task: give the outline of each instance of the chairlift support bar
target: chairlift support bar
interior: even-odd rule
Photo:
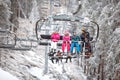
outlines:
[[[36,24],[35,31],[37,40],[39,40],[38,33],[38,25],[40,21],[42,21],[42,25],[41,23],[40,27],[44,24],[45,20],[46,19],[41,19],[37,21]]]
[[[96,42],[99,36],[99,25],[94,21],[90,21],[93,23],[97,25],[97,31],[96,40]]]
[[[51,17],[53,18],[52,19],[55,21],[67,21],[80,22],[80,20],[84,19],[85,18],[75,17],[67,15],[55,15]]]

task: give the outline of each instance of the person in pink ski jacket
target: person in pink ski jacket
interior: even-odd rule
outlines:
[[[51,35],[51,50],[52,48],[55,52],[57,48],[57,42],[59,41],[60,37],[59,33],[56,31],[54,31]]]
[[[63,54],[65,52],[65,48],[67,48],[67,52],[71,51],[70,50],[70,39],[69,32],[67,31],[65,31],[64,36],[62,38],[63,42],[62,43],[62,48]]]

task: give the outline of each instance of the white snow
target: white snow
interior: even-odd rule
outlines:
[[[56,80],[56,78],[52,76],[54,76],[53,72],[54,73],[57,75],[66,78],[64,77],[68,77],[68,75],[71,77],[73,77],[77,80],[78,79],[82,80],[86,80],[86,76],[83,72],[83,68],[82,70],[81,66],[78,66],[76,60],[77,59],[72,59],[72,63],[71,64],[68,59],[68,63],[67,62],[66,64],[64,59],[62,63],[61,62],[56,64],[56,63],[53,64],[49,59],[48,62],[48,73],[46,74],[44,74],[45,65],[43,64],[39,64],[39,63],[37,64],[42,66],[35,66],[37,67],[34,66],[29,69],[28,70],[29,73],[37,77],[38,79],[43,80]],[[25,55],[25,59],[29,62],[33,64],[34,64],[38,65],[36,64],[38,63],[33,60],[33,56],[37,55],[32,51],[28,51],[30,57],[31,55],[31,58],[30,58],[26,56]],[[44,53],[40,55],[39,55],[39,59],[43,60],[44,62],[44,56],[43,58]],[[37,54],[39,54],[41,53],[37,52]],[[51,73],[52,70],[53,73]],[[64,80],[69,80],[67,79],[66,79]]]
[[[64,75],[65,76],[69,75],[73,77],[73,75],[75,79],[84,80],[86,80],[86,76],[85,76],[81,67],[74,64],[76,63],[73,63],[75,62],[71,63],[67,62],[69,63],[64,63],[62,64],[63,63],[56,64],[52,64],[51,68],[52,67],[53,67],[53,71],[55,71],[59,73],[60,75]],[[53,75],[48,73],[44,75],[43,73],[44,69],[45,68],[42,68],[34,67],[30,69],[29,72],[33,75],[40,79],[41,80],[54,80],[54,78],[50,77]],[[63,72],[63,64],[64,64],[64,68],[65,72]]]
[[[5,71],[0,68],[0,80],[20,80],[16,78],[16,77]]]
[[[49,75],[45,75],[43,74],[43,69],[40,68],[34,67],[30,69],[29,71],[33,75],[40,79],[40,80],[52,80],[49,78],[50,76]],[[53,79],[52,79],[53,80]]]

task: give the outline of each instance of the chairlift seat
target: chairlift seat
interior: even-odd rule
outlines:
[[[40,35],[42,39],[51,39],[51,35],[42,35],[44,34]],[[62,40],[62,36],[60,36],[60,40]]]
[[[46,45],[44,46],[48,45],[52,45],[51,44],[50,42],[42,42],[42,41],[38,44],[41,45]],[[59,42],[58,41],[57,46],[61,46],[63,44]]]

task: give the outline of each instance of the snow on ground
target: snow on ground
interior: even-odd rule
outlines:
[[[81,67],[82,66],[78,66],[76,60],[74,59],[71,64],[70,62],[64,64],[64,67],[67,74],[70,75],[76,79],[74,80],[86,80],[86,76],[84,75],[83,70]]]
[[[48,62],[48,73],[46,74],[44,74],[45,64],[44,66],[44,53],[41,49],[40,51],[41,47],[38,48],[39,51],[36,51],[36,53],[32,51],[28,51],[28,52],[31,57],[29,57],[25,56],[26,60],[32,63],[36,64],[38,63],[38,66],[34,67],[34,66],[29,69],[28,70],[29,73],[37,77],[38,79],[43,80],[57,80],[56,77],[58,76],[60,76],[62,77],[58,80],[70,80],[71,77],[71,80],[86,80],[86,76],[84,75],[83,70],[80,66],[77,65],[77,63],[76,59],[72,59],[72,63],[71,61],[70,63],[68,59],[68,64],[67,62],[66,64],[64,59],[62,63],[61,62],[56,64],[56,63],[53,64],[49,59]],[[40,61],[41,61],[43,62],[42,66],[40,63],[39,65]],[[35,62],[34,60],[33,57],[34,58],[36,58]],[[65,77],[69,77],[70,78],[65,78]],[[52,76],[57,76],[55,77]],[[65,79],[60,79],[63,78]],[[41,52],[43,53],[40,53]],[[37,60],[38,59],[40,60]]]
[[[30,69],[29,72],[33,75],[37,77],[38,79],[43,80],[50,80],[50,76],[48,75],[44,75],[43,73],[43,69],[42,68],[34,67]],[[53,80],[53,79],[52,78],[52,80]]]
[[[16,78],[16,77],[5,71],[0,68],[0,80],[20,80]]]
[[[76,65],[74,62],[74,60],[72,63],[68,62],[69,63],[66,63],[62,62],[64,63],[54,64],[48,64],[52,66],[51,67],[49,66],[50,69],[52,67],[53,72],[57,72],[61,75],[64,76],[68,76],[69,74],[69,77],[73,80],[86,80],[86,77],[83,73],[83,71],[81,67]],[[31,74],[35,76],[41,80],[57,80],[55,78],[51,78],[52,74],[51,73],[50,75],[48,70],[48,74],[43,75],[45,74],[43,74],[44,68],[43,66],[43,68],[33,67],[28,71],[31,73]]]

